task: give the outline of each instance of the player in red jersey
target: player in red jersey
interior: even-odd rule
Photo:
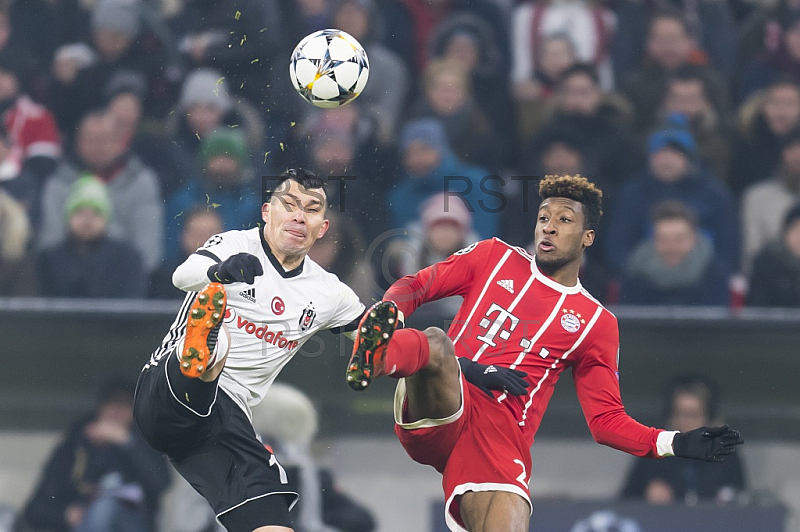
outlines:
[[[528,489],[531,468],[530,449],[558,377],[571,366],[577,394],[594,440],[634,455],[652,457],[678,456],[720,462],[742,442],[739,433],[726,427],[703,427],[684,433],[643,426],[627,415],[621,402],[618,378],[618,327],[616,318],[582,287],[577,276],[585,248],[592,245],[601,215],[601,191],[582,176],[547,176],[539,185],[541,201],[535,232],[535,255],[496,239],[481,241],[444,260],[396,282],[361,321],[347,374],[348,383],[355,389],[363,389],[377,376],[386,375],[399,378],[395,399],[396,434],[413,460],[432,466],[442,473],[446,502],[445,520],[452,531],[528,531],[532,507]],[[423,303],[454,295],[463,296],[463,302],[447,334],[437,328],[395,330],[405,317]]]

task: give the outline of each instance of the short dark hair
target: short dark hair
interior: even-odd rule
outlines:
[[[283,184],[291,180],[296,182],[305,189],[321,189],[324,193],[326,184],[325,181],[309,169],[299,168],[290,168],[279,175],[274,188],[264,190],[264,202],[269,202],[272,198],[274,192],[280,189]]]
[[[696,212],[683,202],[678,200],[665,200],[654,205],[652,209],[651,218],[653,224],[666,220],[673,220],[678,219],[687,221],[694,231],[698,226],[698,217]]]
[[[584,208],[584,228],[594,230],[598,227],[603,214],[602,205],[602,191],[593,183],[583,176],[577,175],[549,175],[542,179],[539,185],[539,194],[542,200],[552,197],[561,197],[574,200],[582,204]]]
[[[695,396],[701,399],[705,408],[706,414],[710,423],[714,420],[718,414],[720,399],[720,395],[718,385],[710,378],[703,374],[688,373],[673,376],[667,383],[665,397],[667,401],[665,412],[665,420],[671,416],[675,399],[678,395],[687,394]]]

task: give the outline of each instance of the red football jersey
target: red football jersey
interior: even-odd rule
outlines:
[[[511,246],[496,238],[476,243],[443,261],[397,281],[384,295],[384,300],[393,300],[406,316],[426,302],[457,295],[465,298],[447,334],[454,341],[456,355],[484,363],[527,371],[530,384],[527,394],[517,397],[498,393],[496,400],[511,410],[527,440],[531,445],[560,374],[568,367],[572,368],[578,397],[591,432],[596,441],[635,455],[657,457],[656,442],[660,430],[642,425],[627,415],[621,402],[618,378],[619,333],[616,317],[579,285],[569,287],[559,284],[538,270],[534,258],[521,248]]]

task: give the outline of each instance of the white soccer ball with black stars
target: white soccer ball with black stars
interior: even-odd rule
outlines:
[[[366,52],[358,41],[346,32],[335,29],[324,29],[308,35],[298,43],[292,54],[289,68],[291,81],[300,95],[313,105],[323,108],[332,108],[347,104],[358,96],[366,85],[369,74],[369,63]]]

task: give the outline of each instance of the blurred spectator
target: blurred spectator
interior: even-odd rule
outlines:
[[[105,185],[95,177],[87,175],[80,178],[72,184],[63,212],[68,228],[66,238],[54,246],[43,250],[39,256],[39,274],[42,295],[53,297],[92,298],[143,298],[147,291],[147,282],[140,255],[126,242],[114,240],[107,235],[108,219],[113,216],[112,205]]]
[[[359,225],[355,224],[348,212],[340,212],[329,208],[326,212],[326,216],[330,222],[329,229],[321,239],[317,241],[309,252],[309,257],[327,271],[334,274],[357,294],[361,301],[370,301],[379,296],[377,288],[372,281],[373,275],[367,251],[369,242],[365,242]]]
[[[696,214],[680,201],[668,200],[653,206],[652,219],[653,234],[634,249],[627,261],[621,288],[620,303],[639,305],[708,305],[725,306],[729,303],[728,280],[730,273],[716,258],[713,245],[709,239],[698,231]]]
[[[331,0],[297,0],[289,2],[284,0],[280,4],[280,10],[283,15],[282,21],[287,27],[287,40],[291,43],[297,43],[306,36],[317,31],[338,26],[332,26],[334,8]]]
[[[778,45],[773,48],[765,50],[763,54],[742,67],[743,72],[738,87],[740,100],[746,100],[755,91],[769,86],[773,83],[782,79],[789,80],[796,84],[800,83],[800,11],[787,11],[782,13],[777,22],[780,26],[778,33]]]
[[[456,252],[479,240],[472,227],[472,215],[463,203],[457,198],[445,194],[439,193],[426,199],[420,207],[419,217],[407,226],[407,236],[393,242],[388,251],[389,260],[393,263],[390,268],[394,277],[399,278],[412,274],[435,263],[443,261]],[[455,316],[462,302],[462,298],[453,296],[430,303],[432,311],[451,317]]]
[[[796,205],[786,213],[783,224],[782,231],[778,239],[767,245],[755,258],[749,283],[749,289],[746,300],[747,305],[766,307],[800,307],[800,205]]]
[[[692,42],[691,60],[695,63],[709,65],[728,79],[732,79],[738,72],[737,56],[738,37],[746,28],[736,26],[732,11],[731,2],[723,2],[715,0],[671,0],[661,1],[615,0],[613,7],[618,23],[611,45],[613,64],[617,80],[622,82],[626,73],[640,65],[651,44],[648,40],[648,26],[665,10],[686,21],[687,34]],[[661,44],[661,50],[665,50],[668,41]],[[677,41],[672,41],[673,47]]]
[[[143,76],[139,72],[120,70],[112,76],[104,90],[105,111],[116,123],[131,150],[141,157],[143,163],[154,170],[160,181],[164,196],[189,170],[175,154],[176,148],[165,135],[164,127],[160,120],[143,116],[146,83]]]
[[[108,532],[114,530],[123,530],[131,532],[153,532],[158,511],[159,499],[169,482],[166,460],[143,442],[132,428],[132,408],[134,384],[124,379],[117,378],[106,381],[102,386],[94,412],[76,422],[50,456],[31,499],[26,504],[16,530],[45,530],[49,532]]]
[[[800,129],[795,129],[785,138],[781,156],[781,163],[772,178],[753,184],[744,191],[741,207],[741,218],[743,231],[742,260],[742,270],[745,274],[749,273],[754,258],[764,246],[779,238],[783,228],[784,215],[800,200]]]
[[[19,2],[3,1],[0,5],[0,55],[7,55],[15,58],[16,63],[24,67],[25,77],[18,80],[24,84],[24,92],[31,94],[37,99],[41,98],[46,82],[46,70],[41,67],[50,63],[48,62],[40,62],[32,51],[29,41],[33,40],[15,22],[13,12],[14,8]],[[28,28],[33,35],[39,35],[41,31],[40,27]]]
[[[300,493],[299,502],[292,511],[294,532],[333,532],[338,530],[352,532],[370,532],[376,529],[376,522],[370,511],[338,487],[331,471],[318,465],[311,448],[318,429],[318,414],[311,400],[299,390],[291,386],[276,382],[271,387],[260,404],[253,408],[253,426],[264,442],[272,448],[286,471],[289,482],[287,489]]]
[[[678,12],[666,11],[653,16],[650,23],[646,45],[646,54],[640,67],[626,75],[622,85],[623,93],[630,99],[634,106],[637,130],[641,132],[651,131],[656,124],[659,105],[666,95],[668,81],[671,75],[682,66],[696,64],[706,79],[707,92],[713,106],[722,114],[727,108],[727,91],[724,79],[716,72],[697,58],[696,42],[692,38],[688,23]]]
[[[141,255],[145,271],[148,275],[158,266],[163,250],[164,205],[157,177],[152,170],[144,165],[136,154],[129,151],[125,133],[117,125],[113,117],[106,114],[91,113],[82,120],[76,135],[76,157],[79,169],[65,163],[59,166],[55,173],[45,184],[42,199],[42,220],[38,243],[38,249],[50,247],[64,240],[67,234],[67,225],[64,216],[64,208],[72,185],[79,177],[79,172],[85,171],[96,176],[107,185],[112,204],[113,217],[108,221],[108,233],[111,238],[128,243]]]
[[[455,153],[464,163],[481,166],[495,173],[499,172],[504,168],[505,160],[503,149],[492,123],[478,106],[471,89],[469,73],[458,63],[445,60],[432,60],[427,65],[424,76],[424,98],[415,105],[415,117],[437,118],[444,125],[449,143]]]
[[[288,68],[276,67],[284,64],[296,42],[288,36],[286,27],[292,19],[281,18],[276,1],[269,0],[180,0],[181,10],[169,19],[168,23],[176,40],[179,51],[191,69],[210,68],[221,72],[232,91],[245,96],[250,101],[256,103],[264,114],[284,114],[298,99],[290,99],[288,92],[294,92],[288,79]]]
[[[383,145],[393,142],[397,134],[399,118],[404,109],[409,86],[408,69],[400,57],[381,42],[381,29],[384,24],[374,0],[340,0],[334,10],[333,27],[343,30],[353,36],[365,49],[369,58],[370,67],[369,74],[374,83],[368,83],[359,97],[358,103],[362,105],[368,115],[378,123],[378,138]]]
[[[179,237],[184,223],[184,215],[200,207],[216,210],[223,222],[224,230],[240,230],[254,227],[258,221],[261,204],[260,184],[254,183],[252,172],[248,165],[248,153],[243,135],[234,129],[221,129],[213,132],[202,141],[200,149],[200,157],[202,168],[201,174],[190,180],[186,187],[176,192],[166,201],[166,257],[170,260],[176,257],[180,251]]]
[[[514,122],[509,91],[505,88],[509,82],[509,60],[501,50],[494,27],[485,20],[473,13],[457,13],[442,22],[431,35],[429,56],[433,59],[438,58],[458,63],[469,73],[472,92],[477,104],[487,116],[505,143],[511,142]]]
[[[544,115],[551,98],[564,73],[570,69],[576,62],[576,57],[574,47],[567,36],[560,34],[555,34],[544,39],[537,49],[537,58],[535,70],[524,78],[517,78],[519,69],[515,67],[513,81],[513,92],[516,103],[518,126],[518,133],[523,141],[539,129],[545,119]]]
[[[184,81],[176,111],[167,117],[165,129],[171,139],[169,153],[177,168],[173,175],[163,177],[165,196],[168,196],[185,186],[188,181],[202,170],[200,166],[200,148],[202,141],[217,129],[234,128],[244,135],[249,152],[254,155],[251,162],[260,167],[265,159],[265,128],[261,117],[255,107],[244,98],[233,98],[229,92],[229,85],[222,73],[214,69],[201,68],[190,73]]]
[[[28,251],[28,245],[31,234],[29,220],[23,207],[0,188],[0,296],[14,296],[35,295],[36,287],[33,263]]]
[[[162,43],[152,39],[143,39],[142,13],[144,8],[142,0],[99,0],[92,9],[91,20],[91,43],[96,54],[96,61],[87,61],[56,53],[53,69],[55,79],[51,91],[50,98],[61,129],[67,135],[71,134],[77,124],[86,113],[103,105],[103,91],[114,74],[119,70],[136,71],[143,75],[147,81],[147,105],[156,106],[156,98],[169,95],[156,94],[153,89],[166,79],[166,56]],[[69,65],[60,64],[63,60]],[[84,63],[87,67],[79,68]]]
[[[509,49],[506,17],[502,10],[492,0],[388,0],[380,4],[387,24],[384,42],[391,48],[397,51],[399,55],[409,62],[410,71],[415,74],[423,73],[429,59],[430,45],[437,28],[451,17],[463,13],[473,14],[490,25],[495,37],[495,43],[504,57],[508,57]]]
[[[190,255],[196,251],[211,237],[224,231],[224,225],[218,212],[204,206],[181,216],[184,220],[180,237],[180,248],[178,254],[172,260],[165,260],[151,276],[150,282],[149,297],[159,299],[181,299],[185,296],[185,292],[175,287],[172,281],[172,276],[177,266],[183,263]]]
[[[498,226],[497,214],[504,205],[502,193],[487,177],[486,171],[480,168],[463,164],[452,152],[443,125],[436,119],[418,119],[408,123],[401,132],[399,143],[403,165],[402,177],[389,193],[389,206],[392,217],[392,227],[398,228],[405,227],[417,217],[417,209],[427,197],[437,193],[446,193],[452,201],[464,201],[473,215],[473,227],[481,239],[494,237]]]
[[[373,170],[358,152],[354,135],[350,130],[324,130],[314,134],[311,139],[311,165],[318,175],[328,180],[329,184],[326,188],[329,211],[345,213],[346,217],[362,229],[362,236],[370,241],[386,228],[387,215],[385,186],[382,173]]]
[[[773,174],[780,163],[782,145],[786,136],[794,129],[800,127],[800,86],[788,81],[780,81],[773,84],[765,91],[757,93],[741,107],[739,112],[740,132],[732,144],[732,159],[729,183],[734,193],[739,196],[747,186],[767,178]]]
[[[711,102],[707,80],[701,69],[692,65],[687,65],[676,70],[668,80],[666,93],[661,106],[661,118],[663,119],[675,113],[681,114],[688,119],[690,129],[697,144],[698,163],[705,164],[710,172],[723,180],[727,178],[730,154],[729,150],[730,138],[726,117],[720,114]]]
[[[10,14],[12,40],[21,41],[27,49],[31,50],[35,57],[38,65],[46,68],[52,63],[56,50],[69,43],[78,43],[87,39],[90,33],[90,15],[85,2],[78,0],[27,0],[11,2]]]
[[[654,504],[667,504],[682,503],[693,506],[699,502],[730,503],[735,500],[737,493],[745,489],[746,483],[740,453],[727,456],[724,463],[694,461],[683,458],[673,458],[669,460],[654,460],[643,458],[635,458],[621,494],[623,499],[641,499]],[[684,432],[700,426],[720,425],[719,413],[720,397],[716,383],[702,375],[677,375],[670,380],[664,393],[666,428]]]
[[[576,64],[565,72],[558,87],[553,109],[539,132],[526,142],[527,149],[523,158],[523,167],[529,175],[543,175],[536,163],[537,157],[553,130],[569,131],[574,145],[581,150],[583,157],[582,171],[601,186],[604,194],[604,206],[608,208],[615,195],[616,189],[642,165],[643,157],[635,145],[629,130],[632,114],[630,104],[617,93],[602,91],[595,68],[586,64]],[[553,169],[555,173],[560,173],[559,169]]]
[[[718,260],[731,272],[737,271],[739,256],[739,229],[737,215],[731,193],[724,184],[693,164],[696,147],[693,137],[681,122],[681,114],[670,118],[676,122],[652,134],[648,142],[648,166],[646,171],[628,181],[621,189],[610,216],[605,248],[606,264],[615,272],[622,272],[630,254],[642,240],[652,233],[650,218],[653,205],[665,200],[681,200],[697,214],[700,231],[712,241]]]
[[[540,48],[556,37],[563,42],[559,45],[569,47],[574,61],[594,64],[598,69],[601,86],[606,90],[611,90],[614,86],[608,46],[614,35],[616,21],[613,12],[603,5],[582,0],[572,1],[539,1],[527,0],[516,7],[512,16],[511,26],[514,64],[512,76],[515,83],[522,83],[517,90],[519,95],[524,87],[528,95],[530,83],[536,79],[539,72],[544,72],[539,64],[545,57]],[[542,80],[555,84],[559,79]]]
[[[2,119],[2,129],[10,145],[2,160],[2,179],[17,181],[6,185],[15,197],[22,201],[35,223],[38,216],[38,203],[44,179],[53,172],[62,154],[60,135],[54,118],[50,111],[27,96],[22,89],[22,82],[26,75],[24,65],[19,58],[6,51],[0,53],[0,115]]]

